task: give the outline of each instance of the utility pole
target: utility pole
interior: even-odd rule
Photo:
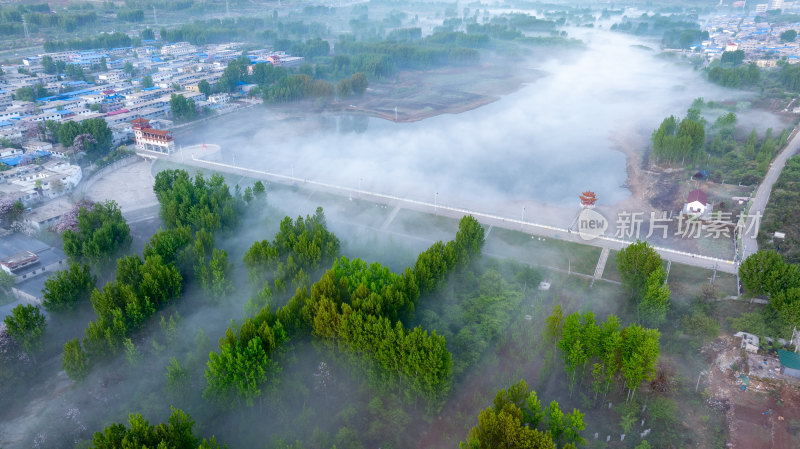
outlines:
[[[395,107],[395,120],[397,123],[398,119],[398,109],[399,108]]]
[[[438,215],[438,192],[435,193],[434,210],[436,215]]]
[[[525,211],[526,209],[524,205],[522,209],[521,220],[520,228],[522,231],[524,223],[525,219]]]

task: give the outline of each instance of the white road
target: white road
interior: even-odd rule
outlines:
[[[186,158],[184,163],[216,170],[280,183],[301,185],[306,188],[357,197],[393,206],[456,218],[466,215],[472,215],[485,225],[517,230],[533,235],[553,238],[615,250],[620,250],[632,242],[604,236],[587,241],[568,229],[505,217],[467,209],[449,206],[390,195],[279,174],[256,170],[224,163],[202,160],[191,154],[191,158]],[[735,261],[694,254],[655,246],[661,257],[672,262],[730,273],[737,273],[738,266]]]
[[[797,153],[800,148],[800,138],[798,138],[797,128],[795,128],[787,144],[771,164],[765,177],[759,186],[749,208],[748,217],[745,227],[745,229],[755,228],[754,231],[744,233],[742,237],[742,261],[750,255],[758,251],[758,246],[756,238],[760,219],[763,215],[771,193],[772,187],[779,177],[788,159]]]

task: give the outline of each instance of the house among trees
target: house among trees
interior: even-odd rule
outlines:
[[[682,214],[694,217],[700,217],[707,213],[711,213],[712,207],[708,202],[706,193],[699,189],[697,189],[690,192],[688,196],[687,201],[684,205],[682,212]]]

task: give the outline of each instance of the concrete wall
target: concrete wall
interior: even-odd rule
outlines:
[[[800,378],[800,370],[793,369],[789,368],[784,368],[784,374],[790,376],[798,378]]]

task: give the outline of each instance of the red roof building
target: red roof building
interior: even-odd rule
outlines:
[[[151,127],[148,119],[138,118],[132,121],[137,153],[146,157],[156,157],[154,153],[168,155],[174,151],[174,143],[171,131],[159,130]]]
[[[704,205],[707,204],[707,195],[701,189],[697,189],[690,192],[687,199],[688,204],[696,201]]]

